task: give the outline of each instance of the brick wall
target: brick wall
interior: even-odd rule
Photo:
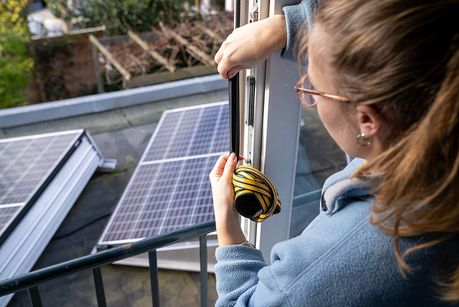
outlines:
[[[29,88],[31,92],[30,99],[31,103],[43,102],[75,97],[97,93],[95,70],[91,46],[89,39],[90,34],[100,37],[103,35],[103,27],[79,32],[69,33],[63,36],[33,39],[31,46],[35,64],[34,72],[34,76]]]

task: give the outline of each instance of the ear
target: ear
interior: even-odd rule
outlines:
[[[371,106],[365,105],[357,105],[356,107],[357,113],[357,117],[359,128],[360,133],[364,133],[368,138],[373,138],[378,135],[381,131],[382,123],[382,119],[379,112],[375,108]]]

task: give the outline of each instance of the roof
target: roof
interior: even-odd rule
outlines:
[[[84,114],[72,117],[5,128],[0,129],[0,137],[7,137],[80,128],[84,128],[89,131],[105,158],[114,158],[119,161],[113,173],[96,173],[86,187],[34,267],[36,269],[89,254],[96,243],[132,174],[151,136],[162,113],[166,109],[227,100],[227,90],[219,90],[207,93],[140,104],[135,106],[115,108],[103,112]],[[102,268],[107,300],[107,304],[134,306],[151,304],[149,274],[148,269],[110,265]],[[87,271],[44,283],[40,287],[43,303],[52,306],[68,306],[69,298],[80,303],[94,304],[96,300],[91,272]],[[161,300],[168,305],[178,306],[183,305],[197,305],[199,301],[199,273],[194,273],[162,270],[159,275]],[[8,306],[26,305],[29,300],[27,293],[17,293]],[[216,297],[214,279],[209,279],[209,303],[214,305]],[[177,296],[177,291],[183,295]],[[175,300],[180,299],[180,303]]]

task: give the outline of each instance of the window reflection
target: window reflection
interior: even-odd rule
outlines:
[[[290,233],[290,238],[299,235],[304,229],[315,217],[319,212],[319,204],[320,190],[324,182],[329,176],[343,168],[346,164],[346,157],[344,153],[336,144],[326,131],[320,120],[316,109],[303,109],[301,122],[296,173]]]

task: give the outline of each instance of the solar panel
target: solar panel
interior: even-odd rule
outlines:
[[[68,132],[56,133],[37,136],[24,137],[7,139],[0,140],[0,238],[5,236],[10,226],[14,226],[15,219],[27,211],[29,203],[32,199],[38,196],[41,187],[50,177],[56,170],[66,155],[71,151],[74,144],[81,135],[83,131],[70,131]]]
[[[112,245],[136,241],[141,239],[166,233],[185,227],[213,220],[212,194],[208,176],[219,155],[228,150],[228,127],[229,115],[227,103],[211,104],[165,111],[147,147],[100,240],[98,245]]]
[[[228,148],[228,142],[227,138],[229,115],[227,104],[224,105],[213,105],[206,107],[191,109],[182,109],[167,111],[158,125],[159,126],[156,133],[152,139],[154,143],[150,145],[143,160],[148,161],[162,160],[171,158],[191,156],[216,152],[225,152]]]
[[[113,165],[114,161],[105,161],[89,133],[82,129],[34,136],[0,140],[0,228],[1,232],[0,241],[0,280],[5,280],[29,272],[36,262],[75,203],[97,168]],[[13,295],[0,296],[0,306],[6,306]]]

